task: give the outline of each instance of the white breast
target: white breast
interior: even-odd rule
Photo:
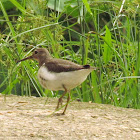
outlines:
[[[41,66],[38,72],[38,78],[40,83],[44,88],[55,91],[60,90],[64,90],[63,85],[68,89],[66,90],[70,90],[76,87],[82,83],[82,82],[86,80],[87,77],[93,69],[84,69],[76,71],[64,72],[56,73],[48,71],[48,70],[45,66]]]

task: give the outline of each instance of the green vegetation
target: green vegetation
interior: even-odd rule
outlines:
[[[79,87],[71,91],[71,95],[73,99],[79,98],[83,101],[92,101],[98,103],[105,103],[125,107],[140,108],[140,44],[139,40],[140,36],[140,12],[138,0],[118,1],[120,0],[110,1],[102,1],[96,0],[94,1],[80,0],[7,0],[1,0],[0,3],[0,93],[5,94],[30,95],[47,96],[51,97],[60,96],[59,92],[52,92],[41,87],[36,77],[38,66],[36,61],[27,61],[17,64],[16,61],[27,56],[37,47],[46,47],[54,57],[59,58],[67,59],[79,64],[89,64],[98,67],[98,70],[91,73],[87,80]]]

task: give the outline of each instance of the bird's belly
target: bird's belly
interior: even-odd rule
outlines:
[[[39,70],[38,73],[38,78],[40,83],[44,88],[55,91],[58,90],[64,90],[64,85],[67,90],[70,90],[76,87],[82,83],[82,82],[86,80],[87,77],[92,70],[90,69],[84,69],[76,71],[64,72],[59,73],[49,72],[47,68],[42,66]]]

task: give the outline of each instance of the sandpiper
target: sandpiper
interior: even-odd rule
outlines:
[[[83,82],[84,82],[89,74],[94,70],[96,70],[96,68],[89,65],[79,65],[70,61],[66,60],[53,58],[50,54],[47,49],[43,48],[39,48],[35,50],[31,56],[25,58],[18,61],[19,62],[29,59],[34,59],[38,61],[39,63],[39,67],[40,67],[38,71],[38,79],[40,83],[44,88],[54,91],[60,90],[64,91],[64,92],[60,98],[59,97],[56,109],[56,110],[58,109],[60,104],[62,104],[62,99],[67,92],[68,92],[67,102],[63,112],[62,114],[64,115],[67,108],[68,104],[70,100],[70,90],[78,86]]]

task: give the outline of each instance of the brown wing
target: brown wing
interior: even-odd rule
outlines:
[[[78,70],[85,69],[89,69],[90,67],[90,65],[80,65],[73,63],[73,62],[61,59],[54,59],[52,60],[51,58],[51,61],[47,61],[45,64],[45,65],[48,69],[50,71],[59,73],[62,72],[66,72]]]

